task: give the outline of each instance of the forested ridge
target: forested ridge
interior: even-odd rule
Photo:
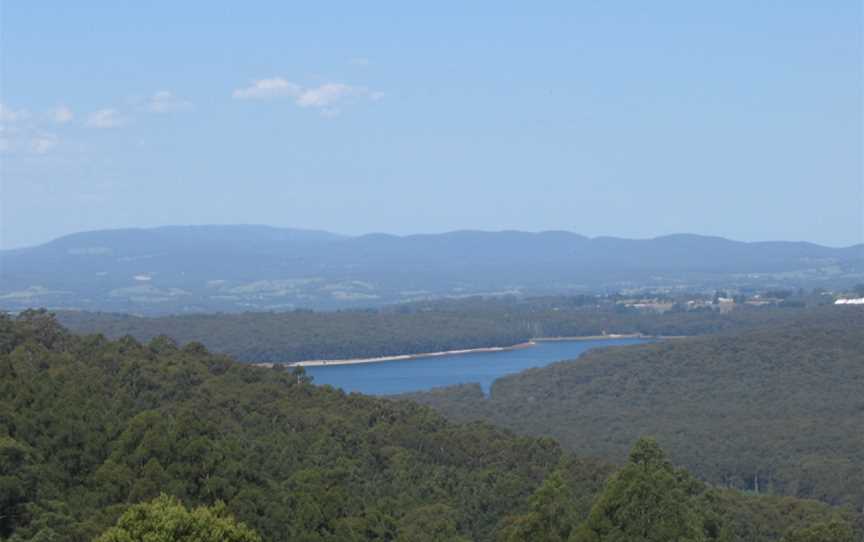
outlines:
[[[310,385],[301,372],[249,367],[209,353],[198,343],[179,347],[163,337],[142,345],[130,337],[111,342],[98,336],[74,337],[55,325],[47,315],[26,314],[17,321],[2,320],[0,414],[4,476],[13,478],[5,498],[0,537],[16,533],[19,540],[52,530],[60,540],[88,540],[116,519],[127,505],[168,493],[192,504],[225,502],[231,512],[270,540],[350,540],[387,539],[411,527],[400,524],[412,518],[438,522],[476,540],[490,540],[499,519],[517,509],[564,456],[554,441],[514,437],[484,424],[452,425],[430,410],[408,402],[392,402]],[[567,472],[581,492],[588,496],[599,488],[610,469],[593,461],[571,462]]]
[[[558,363],[496,380],[487,398],[477,386],[467,385],[408,395],[458,421],[486,420],[522,434],[554,437],[574,453],[622,461],[632,441],[642,434],[655,435],[674,461],[714,484],[762,493],[785,494],[850,505],[861,511],[864,506],[864,312],[858,308],[831,307],[799,314],[793,321],[750,331],[591,351],[577,360]]]
[[[180,342],[201,342],[211,350],[228,354],[245,362],[290,362],[320,359],[361,358],[497,346],[509,346],[539,337],[640,333],[648,335],[692,335],[742,329],[793,318],[802,311],[795,308],[743,308],[723,314],[717,311],[678,311],[661,314],[640,312],[610,305],[594,306],[591,298],[580,297],[520,298],[489,299],[479,298],[400,305],[379,309],[333,312],[302,311],[229,314],[202,314],[158,317],[140,317],[112,313],[62,312],[57,315],[63,324],[80,333],[102,333],[115,339],[128,334],[146,342],[159,335],[167,335]]]
[[[112,337],[133,336],[145,342],[159,335],[169,336],[181,343],[196,341],[217,352],[229,354],[245,362],[293,362],[306,360],[360,358],[496,346],[508,346],[527,341],[530,337],[527,327],[461,314],[423,313],[398,313],[370,311],[324,312],[301,311],[274,313],[212,314],[143,318],[125,315],[94,313],[60,313],[60,320],[72,330],[87,333],[100,332]]]
[[[747,243],[695,235],[671,235],[653,239],[589,238],[569,232],[466,231],[400,236],[377,234],[347,237],[326,232],[247,225],[200,225],[108,230],[75,233],[35,247],[0,251],[0,296],[8,310],[22,310],[33,305],[163,315],[172,313],[262,311],[299,307],[329,309],[387,305],[427,297],[519,291],[533,294],[611,291],[634,287],[685,288],[695,291],[731,284],[746,288],[802,285],[835,288],[863,278],[864,245],[836,248],[785,242]]]
[[[817,502],[775,497],[754,497],[706,486],[668,463],[653,441],[639,441],[621,472],[601,460],[579,459],[548,438],[519,437],[484,423],[454,424],[427,408],[411,402],[373,398],[312,385],[301,370],[263,369],[240,364],[223,355],[210,354],[199,342],[180,346],[164,336],[143,344],[127,336],[113,342],[98,335],[69,335],[48,313],[27,311],[15,318],[0,315],[0,538],[11,540],[70,541],[121,540],[145,526],[165,527],[160,512],[193,526],[206,517],[222,523],[238,540],[345,541],[376,540],[422,541],[491,540],[622,540],[635,527],[655,534],[645,540],[687,540],[794,541],[810,532],[850,532],[854,515]],[[628,521],[630,510],[648,511],[639,522]],[[225,514],[244,524],[233,526]],[[210,506],[185,512],[183,507]]]

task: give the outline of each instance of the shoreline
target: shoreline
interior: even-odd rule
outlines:
[[[666,338],[651,335],[647,335],[640,333],[634,333],[630,334],[613,334],[599,335],[577,336],[540,337],[533,339],[533,341],[540,342],[571,341],[605,340],[626,339],[649,339]]]
[[[332,366],[387,362],[392,361],[408,361],[416,359],[431,357],[440,357],[454,355],[474,353],[490,353],[529,348],[535,345],[535,340],[501,347],[484,347],[423,353],[394,355],[365,358],[333,359],[323,360],[309,360],[283,363],[273,362],[256,363],[251,365],[261,367],[270,368],[277,364],[289,367],[309,367]]]
[[[417,359],[465,354],[484,353],[490,353],[530,348],[534,346],[539,342],[574,341],[631,339],[655,339],[678,338],[647,335],[639,333],[633,334],[614,334],[587,336],[538,337],[525,342],[509,346],[483,347],[411,354],[394,355],[364,358],[330,359],[308,360],[293,362],[264,362],[250,364],[257,367],[271,368],[275,365],[282,365],[286,367],[311,367],[336,366],[401,361],[409,361]]]

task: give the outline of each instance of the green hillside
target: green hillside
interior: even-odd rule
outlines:
[[[270,540],[337,540],[346,532],[398,532],[403,518],[433,513],[438,520],[453,525],[471,539],[489,540],[499,520],[518,507],[563,457],[554,441],[514,437],[486,425],[454,426],[424,407],[353,395],[307,383],[302,374],[248,367],[209,353],[198,343],[179,348],[161,337],[144,346],[129,338],[111,342],[95,335],[82,338],[69,335],[44,314],[26,314],[17,321],[0,320],[0,456],[4,458],[4,508],[11,511],[0,520],[0,536],[17,532],[26,537],[50,528],[66,540],[88,540],[115,519],[128,504],[156,497],[161,490],[195,504],[224,500],[231,511]],[[569,471],[585,496],[594,493],[610,470],[590,461],[574,463]]]
[[[238,314],[196,314],[154,317],[140,317],[122,314],[65,311],[58,314],[60,321],[71,330],[80,333],[102,333],[112,338],[130,335],[144,342],[160,335],[167,335],[181,343],[200,342],[212,351],[228,354],[243,362],[289,362],[316,359],[335,359],[395,355],[494,346],[510,346],[535,337],[599,335],[605,333],[641,333],[649,335],[693,335],[748,328],[793,319],[803,313],[799,308],[743,307],[724,314],[716,310],[695,311],[671,311],[663,314],[627,309],[607,300],[598,305],[595,298],[557,296],[542,298],[478,298],[399,305],[380,309],[334,312],[295,311],[287,312],[250,312]]]
[[[605,349],[586,353],[577,361],[564,362],[496,380],[487,399],[477,386],[463,386],[410,395],[415,400],[434,407],[455,421],[485,420],[527,435],[552,436],[576,454],[622,461],[633,441],[641,435],[655,435],[674,461],[714,484],[751,491],[819,499],[834,504],[849,504],[861,510],[864,502],[864,310],[835,308],[808,313],[793,322],[743,333],[684,339],[645,345]]]
[[[460,426],[415,403],[372,398],[312,385],[301,372],[249,367],[208,352],[198,343],[179,346],[162,336],[145,345],[127,337],[113,342],[98,336],[70,336],[47,313],[27,312],[16,318],[0,317],[0,540],[88,541],[104,533],[103,540],[126,540],[124,533],[168,528],[163,513],[193,527],[208,517],[218,518],[242,540],[255,539],[246,528],[271,541],[363,541],[550,540],[548,517],[558,517],[560,532],[572,534],[593,515],[601,519],[611,514],[605,502],[629,491],[627,470],[615,479],[608,464],[567,454],[552,439],[520,437],[480,422]],[[704,486],[664,462],[653,462],[651,477],[635,477],[634,485],[659,480],[656,492],[626,502],[628,507],[649,508],[685,494],[686,532],[704,532],[705,540],[775,541],[791,528],[816,528],[839,512],[810,500],[752,498]],[[234,527],[232,517],[247,527]],[[587,535],[597,526],[589,521]]]

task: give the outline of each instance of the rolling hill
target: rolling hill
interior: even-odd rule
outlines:
[[[713,237],[677,235],[641,240],[605,237],[589,238],[569,232],[461,231],[439,234],[399,236],[376,234],[347,237],[326,232],[253,226],[175,226],[158,228],[97,231],[66,236],[40,246],[0,252],[0,309],[19,310],[32,306],[154,314],[215,311],[282,310],[300,307],[328,309],[375,305],[437,297],[478,294],[579,292],[640,286],[687,288],[742,285],[847,286],[864,280],[864,245],[836,249],[807,243],[779,242],[745,243]]]
[[[750,491],[812,498],[864,508],[864,349],[864,311],[859,307],[826,307],[778,324],[748,331],[667,341],[648,345],[602,349],[584,354],[579,360],[554,364],[496,380],[487,398],[476,384],[407,395],[457,421],[485,420],[526,435],[555,437],[576,454],[623,460],[632,439],[653,434],[674,460],[708,482]]]
[[[208,352],[198,343],[179,345],[162,336],[144,345],[128,337],[112,342],[100,336],[72,336],[44,312],[28,311],[16,317],[0,316],[0,539],[16,542],[27,540],[91,541],[133,506],[166,494],[188,506],[217,505],[270,541],[511,541],[558,540],[544,535],[550,519],[569,530],[589,517],[615,482],[608,462],[575,457],[550,439],[521,437],[483,423],[455,424],[417,403],[379,399],[312,385],[301,371],[254,368]],[[677,487],[655,487],[667,503],[685,490],[707,534],[698,540],[776,542],[791,528],[815,527],[841,514],[848,524],[859,520],[853,512],[837,510],[821,503],[787,498],[749,496],[700,484],[663,462],[663,479]]]

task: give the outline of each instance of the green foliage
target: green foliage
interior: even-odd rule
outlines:
[[[783,542],[855,542],[855,535],[852,526],[846,521],[840,518],[833,518],[829,521],[821,522],[808,527],[793,529],[783,538]]]
[[[13,542],[29,540],[83,542],[149,522],[162,524],[154,507],[181,518],[198,514],[231,515],[266,540],[322,542],[380,540],[567,540],[586,516],[613,469],[600,461],[574,458],[549,438],[518,437],[480,422],[457,426],[427,408],[410,402],[378,399],[312,385],[301,372],[250,367],[208,352],[199,344],[180,346],[162,338],[145,345],[128,336],[111,342],[100,336],[70,336],[44,312],[33,312],[14,319],[0,314],[0,463],[0,538]],[[785,529],[816,523],[829,515],[824,504],[783,501],[693,489],[704,505],[700,508],[706,534],[727,522],[748,542],[777,542]],[[194,510],[184,513],[162,494],[171,495]]]
[[[404,515],[399,521],[397,541],[402,542],[468,542],[468,538],[461,536],[458,531],[458,514],[449,506],[441,504],[436,504],[415,509]]]
[[[211,508],[202,506],[189,511],[177,499],[163,494],[152,501],[132,506],[121,516],[116,525],[98,537],[94,542],[260,542],[261,538],[252,530],[241,523],[237,523],[228,513],[224,504],[220,502]]]
[[[655,440],[642,438],[634,445],[628,464],[613,476],[595,503],[586,522],[579,527],[572,539],[576,542],[701,542],[713,539],[706,533],[704,512],[700,508],[699,496],[704,490],[704,486],[691,478],[687,472],[673,469]]]
[[[522,326],[467,314],[434,313],[420,312],[406,314],[380,311],[353,311],[326,313],[297,311],[281,313],[254,313],[170,316],[154,318],[141,318],[123,315],[76,313],[62,313],[61,319],[74,330],[90,333],[97,332],[113,337],[131,335],[142,341],[155,341],[150,345],[155,349],[161,349],[175,340],[181,343],[198,342],[215,351],[228,354],[247,362],[288,362],[308,360],[371,357],[517,344],[529,340],[530,332]]]
[[[712,515],[706,516],[708,521],[728,529],[732,533],[734,541],[779,540],[791,529],[799,529],[825,522],[837,517],[848,523],[859,522],[864,518],[848,509],[831,508],[817,501],[797,499],[792,497],[761,495],[745,495],[735,490],[714,488],[701,497],[705,502],[705,510],[713,511]]]
[[[517,344],[536,337],[587,336],[608,333],[640,333],[648,335],[693,335],[751,327],[755,325],[794,318],[800,312],[792,309],[743,308],[727,313],[716,311],[676,311],[660,314],[627,309],[608,300],[598,305],[594,298],[552,297],[523,299],[478,298],[401,305],[377,310],[329,312],[298,311],[277,313],[201,314],[144,318],[118,314],[75,312],[62,312],[59,317],[71,330],[83,333],[101,333],[114,338],[130,335],[158,350],[172,347],[173,341],[181,343],[199,342],[208,348],[248,362],[288,362],[308,360],[371,357]]]
[[[566,542],[580,519],[575,504],[572,499],[571,492],[565,479],[559,471],[554,471],[544,482],[541,486],[529,499],[529,511],[525,514],[508,518],[498,537],[503,542],[518,542],[528,540],[533,540],[539,542]]]
[[[7,536],[13,532],[16,525],[26,517],[26,504],[28,500],[28,496],[32,494],[34,482],[30,466],[33,459],[32,452],[29,447],[8,436],[0,436],[0,538]]]
[[[559,446],[548,439],[519,438],[485,424],[453,425],[427,408],[408,402],[372,398],[312,385],[302,372],[251,367],[208,352],[198,345],[180,347],[161,338],[146,345],[128,337],[111,342],[99,336],[76,337],[67,333],[44,313],[25,314],[16,319],[0,315],[5,352],[0,354],[0,538],[19,542],[32,539],[84,542],[99,536],[131,507],[168,493],[194,508],[224,502],[225,510],[269,541],[404,540],[491,540],[502,518],[517,512],[564,456]],[[564,474],[578,500],[591,499],[609,468],[597,462],[575,461]]]
[[[792,321],[746,332],[664,341],[648,345],[594,350],[574,361],[558,363],[496,380],[487,398],[477,386],[464,386],[405,395],[440,411],[455,421],[484,420],[527,435],[554,437],[575,454],[624,461],[629,446],[643,434],[655,435],[673,461],[709,483],[761,495],[790,495],[864,510],[864,448],[861,437],[864,420],[864,312],[857,307],[833,307],[801,314]]]

